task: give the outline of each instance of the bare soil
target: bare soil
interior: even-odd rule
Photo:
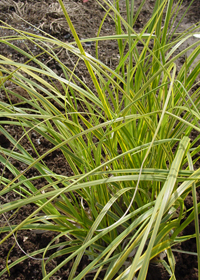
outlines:
[[[37,33],[39,32],[34,26],[38,27],[63,41],[73,41],[72,37],[63,15],[56,0],[14,0],[0,1],[0,19],[8,23],[17,28]],[[104,14],[103,8],[99,6],[97,2],[89,0],[88,2],[83,4],[82,1],[73,0],[63,1],[66,5],[72,21],[80,38],[88,38],[95,37]],[[19,280],[42,279],[41,266],[41,261],[29,259],[17,265],[10,270],[10,275],[6,272],[1,278],[1,280]],[[18,232],[17,238],[18,242],[25,252],[30,253],[37,249],[44,248],[52,239],[57,233],[48,232],[22,231],[24,232]],[[179,253],[175,253],[176,263],[176,280],[198,280],[197,259],[195,256]],[[63,157],[61,151],[56,151],[47,156],[44,160],[47,166],[56,173],[71,176],[72,172]],[[101,42],[99,45],[99,59],[110,66],[116,66],[118,53],[116,42]],[[168,274],[161,264],[155,264],[153,263],[149,265],[148,280],[165,280],[170,278]],[[200,21],[199,1],[197,0],[190,9],[180,28],[187,28],[191,24]],[[148,0],[135,25],[135,30],[139,32],[150,16],[153,9],[154,1]],[[40,155],[52,148],[52,145],[36,134],[32,133],[30,136],[37,150]],[[3,243],[0,248],[0,269],[4,269],[6,265],[6,259],[9,252],[14,243],[14,238],[10,237],[9,242]],[[13,215],[11,223],[15,224],[19,223],[35,210],[36,205],[28,205]],[[23,58],[11,49],[0,43],[0,53],[8,57],[23,62]],[[101,35],[114,34],[115,27],[112,20],[107,18],[102,28]],[[177,249],[192,252],[196,252],[196,243],[194,238],[189,241],[180,244]],[[68,279],[71,265],[63,267],[51,280]],[[16,245],[10,253],[9,259],[9,263],[24,255],[22,251]],[[11,126],[5,127],[11,135],[18,139],[21,137],[22,131],[19,127]],[[79,69],[78,76],[91,86],[84,63]],[[73,57],[66,53],[59,52],[67,66],[72,67],[75,62]],[[54,71],[61,75],[62,71],[56,64],[55,61],[51,61],[49,57],[44,57],[48,66]],[[11,193],[4,197],[0,197],[0,204],[18,199],[18,197],[15,193]],[[8,148],[12,148],[10,142],[2,135],[0,135],[0,146]],[[93,43],[84,45],[87,52],[95,56],[95,45]],[[4,176],[10,179],[14,176],[0,163],[0,171],[4,172]],[[21,143],[34,156],[34,151],[25,137]],[[195,232],[194,224],[192,223],[188,227],[181,235],[191,234]],[[190,209],[193,205],[192,196],[188,196],[185,202],[186,209]],[[16,161],[12,160],[12,164],[20,170],[24,170],[26,166]],[[88,264],[87,258],[83,258],[79,267],[79,272]],[[42,178],[33,183],[40,188],[46,183]],[[50,263],[48,267],[49,271],[63,260],[58,258],[56,263]],[[27,177],[36,176],[37,172],[34,168],[28,171]],[[0,35],[5,36],[13,33],[0,28]],[[12,89],[17,91],[22,95],[26,95],[26,92],[16,87]],[[183,13],[190,1],[183,1]],[[8,98],[4,95],[0,94],[0,98],[5,101],[9,102]],[[125,13],[125,6],[123,1],[121,1],[121,11]],[[141,0],[135,0],[136,9],[140,6]],[[17,101],[13,96],[10,100],[14,105]],[[6,223],[3,216],[0,222],[1,226]],[[22,18],[34,25],[31,26],[20,18]],[[200,201],[200,190],[197,190],[198,194],[198,201]],[[19,46],[23,47],[24,42],[18,42]],[[34,47],[33,51],[36,55],[38,50]],[[192,136],[192,139],[196,137],[195,131]],[[184,61],[179,60],[180,66]],[[93,279],[92,275],[86,278]],[[199,161],[196,166],[199,167]]]

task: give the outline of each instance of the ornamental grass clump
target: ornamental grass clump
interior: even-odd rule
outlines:
[[[0,231],[6,233],[0,244],[6,242],[20,230],[33,229],[56,231],[57,235],[47,247],[27,254],[6,266],[0,273],[0,277],[14,266],[30,257],[41,259],[43,280],[48,279],[67,263],[71,263],[72,267],[68,279],[82,279],[89,274],[97,280],[101,272],[104,280],[119,279],[146,279],[149,263],[153,259],[163,264],[171,278],[175,279],[175,259],[173,253],[173,246],[191,238],[196,238],[198,265],[200,258],[198,217],[200,206],[196,198],[196,189],[199,185],[200,169],[195,170],[195,163],[198,159],[199,148],[196,144],[200,137],[190,139],[191,131],[200,132],[200,98],[197,80],[200,70],[200,63],[194,63],[200,52],[199,40],[181,51],[180,46],[197,33],[198,24],[179,34],[174,25],[179,26],[181,22],[177,22],[177,17],[182,1],[175,2],[157,0],[151,17],[139,34],[135,32],[134,25],[145,2],[143,0],[138,11],[134,11],[134,1],[126,1],[127,14],[125,19],[120,13],[119,2],[104,1],[105,15],[96,38],[90,38],[81,41],[77,35],[63,2],[58,0],[74,38],[74,43],[66,43],[46,34],[42,35],[21,31],[2,23],[1,28],[14,30],[16,35],[1,38],[1,44],[7,45],[26,58],[25,63],[0,55],[0,81],[2,94],[15,97],[20,101],[16,103],[0,101],[0,131],[12,144],[12,149],[1,147],[0,159],[5,167],[1,176],[1,197],[12,191],[16,192],[21,198],[1,205],[0,212],[5,218],[11,212],[33,202],[38,208],[19,224],[12,225],[8,222]],[[116,69],[110,68],[98,59],[98,43],[102,41],[114,40],[118,42],[119,60]],[[57,150],[61,151],[73,175],[58,174],[47,167],[44,161],[45,157]],[[35,133],[51,144],[51,148],[41,155],[30,138],[30,133]],[[55,52],[61,48],[78,59],[73,69],[68,68]],[[101,36],[101,29],[105,19],[110,16],[114,20],[116,28],[116,35]],[[30,42],[40,48],[41,54],[36,56],[14,44],[18,40]],[[92,83],[91,88],[76,74],[81,60],[85,63]],[[45,54],[54,60],[62,70],[62,75],[58,75],[39,58]],[[21,127],[24,133],[18,141],[10,134],[4,125]],[[83,49],[83,42],[96,42],[96,57],[92,57]],[[179,235],[194,219],[196,230],[195,234],[181,237]],[[192,192],[194,204],[188,215],[184,206],[184,199]],[[64,260],[51,271],[46,270],[48,262],[62,256]],[[20,142],[24,137],[28,138],[31,146],[35,151],[34,158]],[[24,97],[5,85],[9,82],[27,92]],[[90,259],[87,265],[81,272],[78,267],[84,254]],[[181,68],[177,69],[177,60],[186,55],[189,50],[190,54]],[[12,159],[26,165],[25,171],[20,171],[12,163]],[[46,182],[45,186],[39,188],[32,183],[39,178],[43,178]],[[26,173],[33,167],[40,175],[29,177]],[[13,179],[8,179],[3,175],[6,167],[13,175]],[[60,237],[65,237],[65,242],[59,243]],[[165,260],[161,256],[163,252],[167,253]]]

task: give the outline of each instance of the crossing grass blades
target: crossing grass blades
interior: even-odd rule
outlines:
[[[192,131],[200,132],[200,97],[197,77],[200,71],[200,63],[193,64],[200,51],[200,45],[198,40],[183,51],[179,51],[179,46],[192,36],[197,36],[198,24],[179,34],[173,25],[181,8],[182,1],[157,0],[151,17],[140,33],[136,33],[133,27],[144,4],[143,0],[138,11],[134,11],[134,1],[126,1],[126,20],[120,13],[119,2],[104,1],[105,15],[99,28],[98,37],[80,41],[74,28],[63,2],[58,0],[74,38],[74,43],[66,43],[46,34],[40,35],[18,30],[1,22],[1,28],[15,30],[15,36],[1,38],[1,43],[10,47],[28,60],[25,64],[0,55],[0,75],[1,91],[6,95],[16,96],[20,101],[17,105],[0,101],[0,131],[13,145],[12,149],[1,147],[0,160],[15,177],[11,180],[7,179],[3,172],[1,176],[1,197],[13,191],[20,195],[21,199],[0,205],[0,213],[7,218],[9,213],[33,202],[38,208],[19,224],[14,225],[6,224],[0,231],[6,234],[0,243],[7,242],[21,230],[34,229],[56,231],[57,235],[47,247],[27,254],[11,263],[0,272],[1,276],[23,260],[32,257],[41,259],[43,280],[49,279],[64,265],[74,261],[68,279],[80,280],[92,273],[94,279],[103,274],[103,279],[132,280],[135,276],[139,280],[145,280],[150,261],[156,258],[165,267],[171,279],[175,279],[175,260],[173,252],[174,245],[192,238],[196,237],[198,265],[200,269],[199,223],[198,218],[200,206],[197,202],[196,193],[200,178],[200,169],[194,170],[195,163],[198,159],[199,148],[196,144],[200,136],[193,140],[189,137]],[[35,158],[5,129],[5,125],[15,125],[23,128],[24,132],[21,138],[28,137],[33,148],[35,146],[29,137],[29,132],[35,132],[54,146],[42,155],[37,154]],[[118,44],[119,58],[117,67],[113,70],[98,59],[98,43],[102,41],[116,40]],[[49,154],[58,149],[62,151],[63,156],[73,172],[73,176],[59,175],[47,168],[43,160]],[[40,55],[34,56],[29,52],[20,48],[15,43],[16,39],[31,42],[41,49],[41,55],[45,53],[57,62],[62,69],[63,75],[57,75],[40,59]],[[55,53],[58,48],[66,49],[68,53],[77,57],[77,62],[73,69],[69,69]],[[79,68],[79,61],[83,61],[87,68],[93,87],[89,88],[77,75],[75,70]],[[34,167],[48,183],[39,190],[33,183],[35,177],[27,178],[26,172]],[[109,16],[115,23],[116,35],[101,36],[101,29],[104,21]],[[96,44],[96,57],[92,57],[83,49],[83,42],[92,41]],[[184,200],[191,191],[194,204],[187,218],[183,220],[186,214]],[[195,220],[196,234],[180,237],[180,233]],[[24,97],[6,87],[8,81],[26,91],[28,97]],[[46,270],[47,263],[59,257],[65,257],[51,272]],[[11,158],[29,166],[22,172],[12,165]],[[83,256],[87,256],[90,262],[80,273],[77,269]],[[181,68],[177,72],[177,61],[186,54],[190,49],[191,53]],[[53,248],[58,249],[47,258],[47,253]],[[60,244],[59,240],[62,236],[66,237],[65,242]],[[166,252],[165,260],[160,256]],[[60,84],[60,92],[56,84]]]

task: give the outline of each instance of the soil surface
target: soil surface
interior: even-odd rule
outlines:
[[[56,0],[14,0],[0,1],[0,19],[10,24],[16,28],[36,33],[41,33],[36,27],[64,41],[73,41],[72,37],[59,5]],[[72,21],[80,38],[88,38],[95,37],[98,31],[98,28],[105,13],[103,7],[100,7],[96,1],[89,0],[86,4],[76,0],[64,1]],[[13,267],[10,271],[10,275],[6,272],[1,278],[1,280],[19,280],[42,279],[41,266],[41,260],[28,259]],[[56,235],[56,233],[50,232],[28,231],[24,231],[17,234],[17,240],[19,244],[25,252],[30,253],[37,249],[44,248]],[[192,255],[178,253],[174,253],[176,260],[176,280],[198,280],[197,262],[197,258]],[[68,175],[69,176],[73,174],[63,157],[61,151],[55,151],[47,156],[44,160],[45,164],[52,170],[58,174]],[[110,66],[116,66],[118,59],[118,52],[116,42],[99,42],[99,59]],[[192,24],[200,20],[199,0],[197,0],[190,8],[188,13],[179,29],[186,29]],[[168,274],[161,264],[152,263],[149,267],[147,280],[165,280],[170,278]],[[134,27],[137,32],[141,30],[151,15],[155,1],[148,0],[137,21]],[[13,236],[6,242],[0,246],[0,271],[6,267],[6,259],[15,241]],[[30,136],[37,150],[40,155],[52,148],[52,145],[34,132]],[[28,205],[14,214],[10,221],[11,224],[18,224],[37,208],[35,205]],[[0,43],[0,54],[22,62],[24,58],[4,45]],[[107,18],[103,25],[101,32],[101,36],[115,33],[115,28],[114,24],[111,19]],[[194,238],[189,241],[181,244],[175,249],[192,252],[196,252],[196,243]],[[70,268],[70,264],[61,268],[51,280],[68,279]],[[25,255],[16,245],[10,252],[8,264]],[[8,127],[4,126],[15,139],[20,139],[23,132],[19,127],[11,126]],[[76,62],[74,58],[67,53],[61,51],[58,55],[63,56],[64,62],[67,66],[72,67]],[[76,74],[85,81],[90,87],[90,80],[87,74],[86,68],[83,63]],[[57,73],[61,75],[62,71],[49,57],[42,57],[50,68]],[[20,197],[16,194],[11,192],[6,196],[0,198],[0,203],[4,203],[15,200]],[[35,152],[30,145],[28,139],[24,138],[20,141],[33,157]],[[12,145],[4,136],[0,134],[0,146],[11,149]],[[8,179],[12,179],[13,175],[0,162],[0,170]],[[95,56],[95,47],[93,43],[84,44],[85,50]],[[181,235],[191,234],[195,232],[194,224],[192,222]],[[192,196],[188,196],[185,202],[186,209],[190,209],[193,205]],[[64,259],[58,258],[56,262],[50,262],[48,268],[49,272]],[[26,165],[13,160],[12,163],[20,171],[24,170]],[[46,184],[45,179],[34,180],[34,185],[40,188]],[[0,36],[5,36],[12,35],[13,31],[9,31],[4,29],[0,29]],[[79,267],[80,272],[89,262],[87,258],[83,258]],[[39,175],[33,167],[27,172],[27,177]],[[189,4],[189,1],[183,1],[183,8],[180,12],[180,18]],[[125,1],[120,1],[121,12],[125,14]],[[17,91],[22,95],[26,96],[26,92],[17,87],[11,89]],[[0,91],[0,99],[9,102],[8,97],[4,95]],[[137,10],[141,2],[140,0],[135,0],[135,9]],[[5,217],[2,217],[0,222],[1,226],[6,223]],[[38,53],[38,49],[30,45],[34,54]],[[17,103],[16,97],[10,97],[13,104]],[[21,47],[23,47],[24,42],[20,41],[16,43]],[[198,191],[198,201],[200,201],[200,191]],[[192,137],[196,138],[196,133],[193,133]],[[92,275],[85,279],[93,279]],[[180,67],[184,61],[179,61]],[[26,21],[30,22],[33,25],[29,25]],[[186,44],[192,43],[188,40]],[[2,239],[5,234],[1,234]],[[65,241],[64,237],[60,241]]]

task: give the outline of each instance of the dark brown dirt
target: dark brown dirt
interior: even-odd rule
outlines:
[[[56,0],[41,1],[29,0],[11,1],[1,1],[0,6],[0,19],[7,22],[17,28],[37,33],[38,31],[21,20],[18,16],[22,17],[36,26],[64,41],[68,41],[72,40],[68,27],[60,10]],[[79,36],[83,38],[95,37],[104,14],[104,10],[94,1],[90,1],[84,4],[82,2],[74,0],[68,0],[69,13]],[[42,279],[41,264],[39,260],[28,259],[17,265],[10,270],[10,276],[6,272],[1,278],[1,280],[15,280]],[[24,231],[18,233],[17,239],[21,247],[28,253],[38,249],[43,248],[57,235],[53,232],[44,232]],[[178,253],[174,253],[176,260],[176,280],[198,280],[197,259],[195,256]],[[45,164],[56,173],[70,176],[73,173],[66,163],[60,151],[56,151],[48,155],[44,160]],[[103,43],[102,41],[99,45],[99,59],[109,65],[116,66],[118,53],[116,42]],[[161,264],[157,265],[151,263],[149,269],[147,280],[165,280],[170,278],[168,274]],[[150,15],[153,8],[154,1],[148,0],[144,10],[141,13],[135,27],[135,31],[140,31]],[[30,136],[40,156],[53,146],[33,132]],[[197,0],[191,8],[185,20],[182,25],[182,28],[187,28],[189,23],[200,21],[200,16],[198,7],[199,1]],[[0,270],[4,269],[6,265],[6,258],[14,242],[14,238],[10,237],[9,242],[3,243],[0,248]],[[35,210],[36,206],[32,205],[28,205],[17,212],[12,219],[11,223],[16,224],[23,220],[31,213]],[[196,252],[196,243],[194,238],[189,241],[180,244],[176,249],[192,252]],[[2,55],[9,56],[23,62],[23,58],[13,51],[0,44],[0,52]],[[70,265],[63,267],[51,280],[68,279],[70,269]],[[112,20],[107,19],[104,24],[101,35],[113,34],[115,28]],[[18,258],[24,255],[22,251],[16,245],[10,254],[9,262],[13,262]],[[9,133],[18,140],[22,134],[22,129],[14,126],[6,127]],[[86,72],[86,68],[83,63],[81,69],[80,66],[78,76],[86,82],[91,83]],[[29,153],[34,157],[35,153],[27,138],[23,138],[20,143],[27,149],[29,149]],[[0,198],[0,203],[16,200],[20,197],[11,192],[8,196]],[[51,68],[60,75],[62,71],[56,65],[55,61],[50,61],[48,57],[44,57]],[[60,55],[66,57],[64,61],[68,67],[73,66],[75,59],[61,52]],[[12,148],[12,146],[2,134],[0,134],[0,146],[7,148]],[[10,179],[14,176],[0,163],[0,171],[4,172],[4,176]],[[95,56],[95,48],[94,44],[85,45],[85,50]],[[40,188],[47,183],[42,179],[34,180],[34,185]],[[191,224],[181,235],[194,233],[194,224]],[[184,204],[188,210],[192,206],[192,197],[188,196]],[[19,162],[12,160],[12,164],[17,167],[20,171],[26,168],[24,164],[20,166]],[[83,258],[78,270],[81,271],[88,262],[87,258]],[[29,177],[38,175],[37,170],[31,169],[26,175]],[[49,271],[63,260],[58,258],[57,263],[50,263],[48,267]],[[19,92],[22,95],[27,94],[17,87],[11,89]],[[0,29],[0,35],[10,35],[6,31]],[[138,0],[134,2],[137,8],[142,1]],[[7,97],[0,95],[0,99],[9,101]],[[0,222],[1,226],[6,222],[3,216]],[[16,104],[17,100],[13,97],[11,97],[11,102]],[[184,1],[184,6],[187,7],[189,1]],[[125,11],[123,2],[120,8]],[[17,42],[21,47],[24,42]],[[86,278],[93,280],[92,276]],[[35,54],[39,51],[34,49]],[[199,191],[198,196],[199,201],[200,193]],[[195,138],[196,134],[191,136]]]

